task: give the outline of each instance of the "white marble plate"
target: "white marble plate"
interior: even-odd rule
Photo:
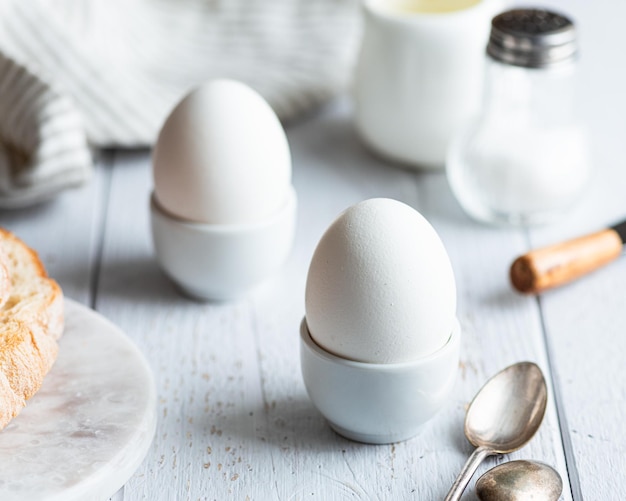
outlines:
[[[145,457],[153,438],[156,424],[156,398],[154,381],[149,367],[139,350],[118,328],[93,311],[70,300],[65,301],[66,330],[60,341],[59,356],[40,390],[28,403],[26,407],[0,434],[0,500],[5,501],[89,501],[101,501],[110,497],[129,479]]]

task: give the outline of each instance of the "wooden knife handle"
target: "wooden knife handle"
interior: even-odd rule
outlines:
[[[545,290],[565,284],[606,264],[619,257],[623,249],[623,243],[618,233],[612,229],[606,229],[601,231],[551,246],[531,251],[515,260],[511,266],[510,277],[513,287],[523,293],[539,293]]]

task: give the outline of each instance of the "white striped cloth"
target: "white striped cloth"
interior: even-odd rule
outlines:
[[[80,114],[69,97],[56,91],[47,83],[12,59],[8,58],[0,50],[0,208],[18,208],[40,202],[49,198],[65,188],[80,184],[87,179],[90,173],[91,159]]]
[[[152,145],[165,118],[177,101],[194,86],[213,77],[227,77],[245,82],[263,95],[283,120],[311,109],[346,87],[351,72],[360,29],[357,0],[0,0],[0,207],[16,207],[36,202],[85,179],[90,169],[85,141],[79,139],[81,132],[92,146],[138,147]]]

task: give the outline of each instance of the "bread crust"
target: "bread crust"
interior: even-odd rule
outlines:
[[[36,252],[7,230],[0,228],[0,273],[3,269],[8,272],[9,281],[8,285],[0,280],[0,301],[5,298],[0,307],[0,429],[4,428],[10,420],[18,414],[25,405],[27,400],[41,387],[44,378],[56,359],[58,351],[57,341],[63,332],[63,297],[61,289],[56,282],[48,277],[47,273]]]
[[[7,258],[1,246],[0,247],[0,308],[4,305],[10,296],[12,287],[9,275],[9,271],[7,265]]]

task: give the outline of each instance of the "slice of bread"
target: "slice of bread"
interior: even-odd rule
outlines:
[[[0,229],[0,429],[4,428],[9,421],[18,414],[27,401],[40,387],[45,376],[56,359],[58,350],[57,341],[63,331],[63,298],[61,290],[57,283],[48,277],[46,272],[36,253],[8,231]],[[8,280],[3,280],[4,275],[8,275]]]

